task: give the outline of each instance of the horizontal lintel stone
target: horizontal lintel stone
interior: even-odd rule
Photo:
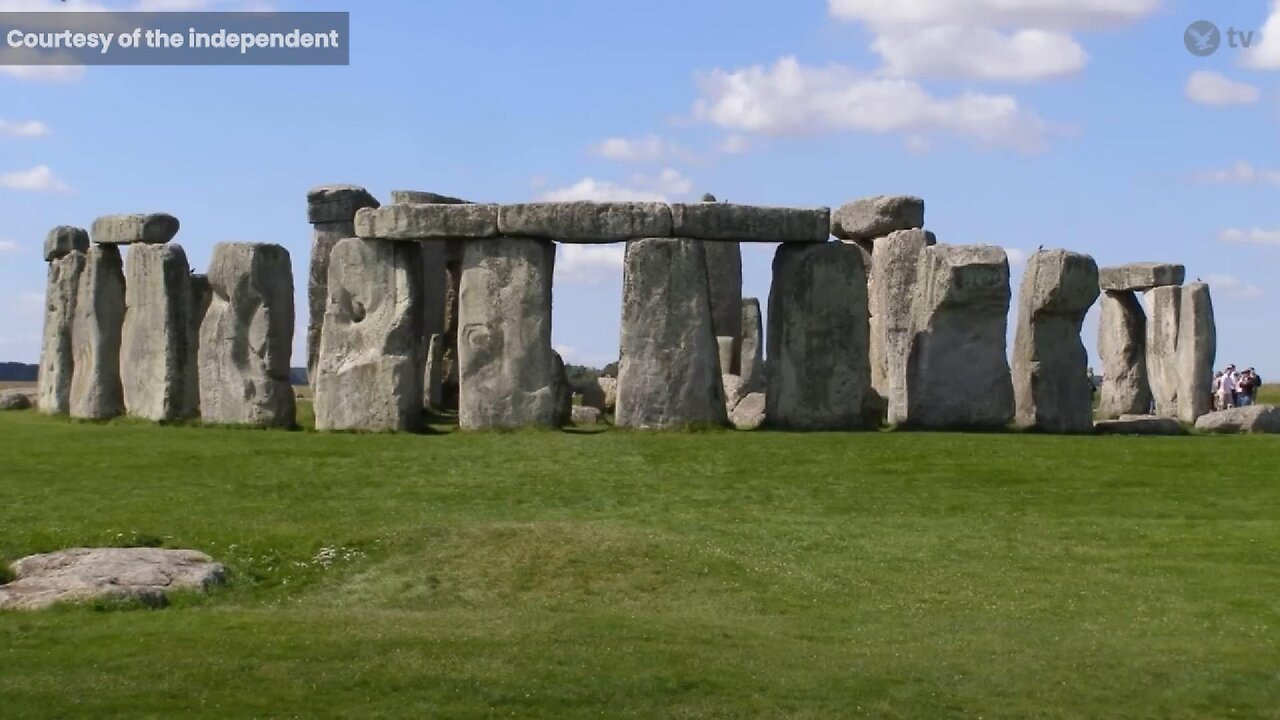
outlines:
[[[493,204],[455,204],[434,203],[430,204],[397,204],[359,210],[354,219],[357,238],[414,241],[429,239],[488,238],[498,236],[498,206]]]
[[[1144,291],[1156,287],[1181,285],[1185,279],[1185,267],[1179,264],[1159,263],[1134,263],[1120,266],[1103,268],[1099,270],[1099,283],[1102,290],[1114,292],[1135,291]]]
[[[827,242],[830,237],[830,208],[813,208],[772,207],[718,203],[671,204],[673,236],[716,241],[759,242]]]
[[[498,227],[503,235],[515,237],[536,238],[575,243],[606,243],[653,237],[668,237],[672,235],[672,211],[664,202],[582,202],[546,202],[502,205],[499,212]]]
[[[115,215],[99,217],[93,222],[91,230],[92,241],[97,244],[110,245],[151,244],[164,244],[172,240],[179,231],[180,223],[176,217],[165,213],[154,213],[150,214],[135,214]]]

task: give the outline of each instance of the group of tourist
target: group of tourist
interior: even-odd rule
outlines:
[[[1237,373],[1236,365],[1232,364],[1215,374],[1212,388],[1215,410],[1222,410],[1230,408],[1251,406],[1255,403],[1258,390],[1262,385],[1262,379],[1252,367]]]

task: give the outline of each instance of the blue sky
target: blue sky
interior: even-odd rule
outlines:
[[[279,242],[292,252],[302,329],[309,237],[304,192],[318,183],[359,182],[385,201],[391,189],[420,189],[493,202],[554,198],[696,198],[707,190],[733,202],[833,206],[870,194],[911,193],[926,198],[926,224],[944,242],[1002,244],[1016,262],[1041,245],[1090,253],[1103,265],[1145,260],[1177,261],[1213,285],[1219,332],[1219,361],[1257,366],[1264,376],[1280,372],[1280,338],[1270,327],[1279,310],[1280,202],[1280,6],[1269,0],[1215,3],[1202,0],[908,0],[605,2],[598,0],[254,3],[189,0],[101,1],[109,9],[298,9],[351,11],[352,46],[350,67],[0,69],[0,360],[37,360],[45,270],[39,247],[48,228],[62,223],[87,227],[98,214],[164,210],[182,219],[181,241],[197,271],[205,268],[216,241]],[[561,249],[555,293],[554,338],[571,362],[602,364],[617,356],[621,247]],[[1183,45],[1184,28],[1199,19],[1255,33],[1250,50],[1223,47],[1210,57],[1195,57]],[[772,246],[744,247],[744,294],[767,298]],[[0,0],[0,12],[65,6],[50,0]],[[1091,321],[1084,334],[1092,355],[1096,330]]]

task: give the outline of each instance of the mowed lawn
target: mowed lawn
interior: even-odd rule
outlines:
[[[0,718],[641,717],[882,718],[1277,718],[1280,702],[1280,437],[1095,438],[1021,435],[551,432],[390,436],[152,426],[132,421],[82,425],[25,412],[0,414],[0,560],[77,545],[152,544],[201,549],[229,565],[230,584],[206,597],[186,596],[161,611],[99,604],[0,616]]]

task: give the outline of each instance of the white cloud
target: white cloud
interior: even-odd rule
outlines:
[[[0,135],[7,135],[12,137],[27,138],[37,138],[46,136],[50,134],[49,127],[38,121],[10,121],[0,117]]]
[[[695,118],[732,130],[777,135],[805,135],[845,131],[923,135],[933,132],[949,133],[986,147],[1005,147],[1025,151],[1040,150],[1049,132],[1047,124],[1034,113],[1020,107],[1017,100],[1010,96],[969,93],[945,99],[932,96],[918,84],[909,80],[871,77],[844,66],[832,65],[824,68],[803,66],[793,56],[780,59],[773,67],[754,66],[730,72],[718,69],[698,77],[702,95],[695,103]]]
[[[752,141],[744,135],[736,133],[730,133],[724,137],[716,144],[715,148],[716,152],[725,155],[738,155],[746,153],[752,148]]]
[[[1234,244],[1245,244],[1269,246],[1280,246],[1280,229],[1246,228],[1229,228],[1222,230],[1219,234],[1219,238],[1222,242]]]
[[[555,281],[559,283],[589,285],[597,285],[608,282],[616,282],[621,280],[626,245],[618,244],[592,245],[567,243],[560,243],[557,248],[558,252],[555,267]]]
[[[648,135],[640,138],[609,138],[592,147],[592,152],[607,159],[625,162],[634,162],[657,161],[679,150],[657,135]]]
[[[5,75],[19,79],[37,82],[64,83],[74,82],[84,76],[85,70],[84,66],[51,66],[0,65],[0,75]]]
[[[49,166],[42,165],[23,171],[16,171],[0,174],[0,188],[20,191],[43,192],[69,192],[71,187],[55,176]]]
[[[1260,69],[1280,69],[1280,0],[1272,0],[1270,14],[1260,32],[1260,37],[1255,38],[1255,43],[1251,48],[1244,51],[1243,60],[1245,66]]]
[[[1246,161],[1241,160],[1228,168],[1200,173],[1194,177],[1199,182],[1218,184],[1261,185],[1280,185],[1280,170],[1275,170],[1258,168]]]
[[[1195,103],[1214,106],[1253,104],[1259,100],[1260,92],[1257,87],[1249,84],[1235,81],[1219,73],[1211,71],[1196,71],[1189,76],[1185,89],[1186,97]]]
[[[21,248],[17,242],[8,240],[0,240],[0,253],[17,252]]]
[[[1088,62],[1088,54],[1071,36],[1063,33],[1032,29],[1021,30],[1011,34],[988,28],[949,25],[884,32],[876,38],[870,48],[883,59],[883,74],[900,77],[952,77],[1023,81],[1071,75],[1080,72]]]
[[[1265,292],[1259,287],[1245,282],[1233,276],[1225,274],[1210,274],[1205,277],[1205,281],[1209,283],[1214,292],[1226,296],[1239,299],[1258,299],[1264,296]]]
[[[1158,9],[1160,0],[829,0],[829,13],[836,19],[865,22],[874,26],[960,24],[1005,27],[1034,27],[1060,29],[1095,29],[1121,26],[1142,19]]]
[[[541,199],[547,201],[574,201],[579,200],[603,202],[612,201],[666,201],[687,195],[692,191],[693,182],[678,171],[671,168],[665,168],[656,176],[637,174],[632,177],[630,186],[623,186],[607,181],[601,181],[587,176],[571,186],[550,190],[542,195]]]

